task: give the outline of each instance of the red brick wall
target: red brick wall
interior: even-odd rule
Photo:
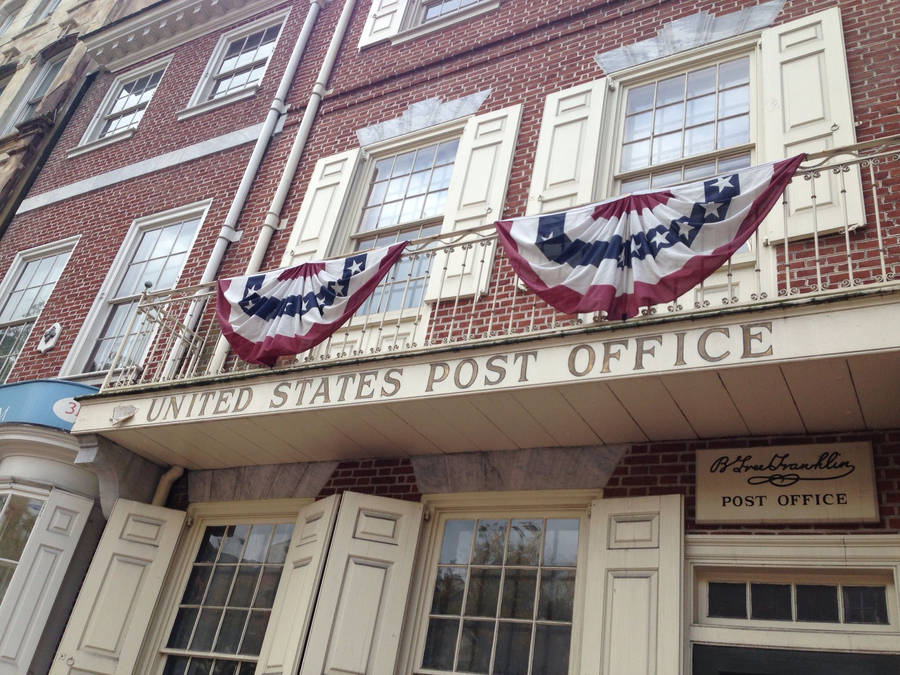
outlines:
[[[347,491],[351,491],[412,501],[419,501],[421,497],[416,482],[411,462],[407,459],[365,459],[345,461],[340,463],[331,477],[319,494],[319,498]]]
[[[869,533],[900,533],[900,431],[863,434],[849,434],[800,437],[763,437],[740,439],[729,439],[701,442],[671,442],[634,445],[621,461],[604,490],[604,497],[629,497],[678,493],[685,495],[686,532],[745,533],[776,533],[795,534],[800,532]],[[699,449],[752,447],[812,443],[834,443],[852,441],[872,441],[881,521],[877,523],[865,524],[754,526],[699,525],[695,523],[695,451]]]

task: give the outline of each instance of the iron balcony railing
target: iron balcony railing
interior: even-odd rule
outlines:
[[[721,270],[674,303],[645,308],[636,320],[674,318],[692,314],[786,302],[795,296],[840,295],[865,287],[894,285],[900,258],[900,227],[896,195],[900,181],[894,170],[900,157],[900,136],[809,155],[769,218],[784,221],[777,227],[763,225],[746,248],[736,253]],[[300,368],[453,347],[561,334],[608,322],[604,316],[561,314],[522,287],[498,246],[495,230],[492,226],[412,241],[388,278],[354,316],[328,340],[309,352],[279,360],[278,367]],[[146,293],[141,298],[102,387],[103,391],[144,387],[238,373],[257,374],[269,369],[243,362],[227,349],[216,319],[213,284]],[[864,209],[864,222],[852,222],[853,209]],[[803,220],[805,229],[801,236],[792,235],[796,222]]]

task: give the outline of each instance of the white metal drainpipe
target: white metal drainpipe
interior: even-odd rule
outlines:
[[[274,233],[278,230],[282,209],[294,178],[311,129],[331,75],[354,10],[356,0],[346,0],[333,34],[325,57],[315,82],[277,187],[246,269],[244,274],[250,274],[259,271]],[[221,371],[229,348],[226,339],[220,337],[207,372],[216,373]]]

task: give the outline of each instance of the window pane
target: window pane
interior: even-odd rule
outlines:
[[[431,613],[436,614],[460,614],[462,606],[462,601],[465,584],[465,568],[447,567],[439,567],[436,580]]]
[[[0,561],[0,599],[1,601],[7,589],[15,569],[15,565]]]
[[[719,69],[719,88],[722,89],[749,81],[749,58],[742,58],[736,60],[720,64]]]
[[[723,148],[749,142],[749,115],[742,115],[737,117],[720,121],[718,124],[718,135],[717,148]]]
[[[498,631],[496,652],[493,670],[494,675],[527,675],[529,658],[531,649],[531,636],[532,628],[531,624],[500,622]]]
[[[227,598],[236,569],[235,565],[217,565],[214,569],[205,600],[204,605],[224,606]]]
[[[222,623],[215,646],[215,651],[221,653],[236,653],[249,612],[245,610],[240,610],[230,609],[225,611]]]
[[[715,128],[713,124],[704,125],[690,128],[685,131],[685,139],[684,156],[689,156],[712,151],[715,149]]]
[[[270,608],[274,605],[274,600],[282,570],[281,566],[270,565],[265,567],[260,580],[253,606],[259,608]]]
[[[708,585],[708,616],[713,617],[747,619],[746,603],[746,583],[733,583],[711,582]]]
[[[270,612],[266,610],[252,610],[250,615],[240,649],[241,654],[257,656],[260,650],[269,618]]]
[[[293,524],[283,523],[276,526],[272,539],[266,561],[270,563],[280,563],[284,562],[290,542],[293,530]]]
[[[575,576],[574,571],[555,571],[543,570],[541,574],[540,591],[540,596],[537,617],[540,620],[562,621],[571,622],[573,614]]]
[[[638,142],[625,144],[622,152],[621,171],[627,171],[644,167],[649,165],[650,161],[650,141],[643,140]]]
[[[507,520],[479,520],[477,524],[475,544],[472,560],[472,564],[498,565],[502,564],[506,538]]]
[[[779,584],[755,584],[751,585],[751,618],[769,620],[792,620],[791,601],[791,586]]]
[[[719,109],[719,117],[724,117],[749,112],[749,85],[745,85],[726,90],[719,93],[719,99],[718,103]]]
[[[214,608],[207,608],[201,610],[190,645],[190,649],[194,651],[205,652],[210,651],[222,614],[223,610]]]
[[[567,675],[569,671],[569,656],[571,633],[571,626],[537,625],[535,632],[535,640],[532,672],[544,675]]]
[[[683,124],[683,112],[684,108],[683,103],[679,102],[673,105],[669,105],[662,107],[656,109],[654,124],[654,133],[658,134],[681,129]]]
[[[547,524],[547,530],[543,558],[543,564],[549,566],[574,566],[577,558],[579,519],[548,519]]]
[[[457,564],[465,564],[469,562],[474,526],[474,521],[468,520],[448,520],[445,525],[444,534],[439,561],[440,563]]]
[[[715,108],[716,100],[713,95],[709,95],[688,100],[686,104],[686,125],[695,125],[706,122],[712,122],[715,118]]]
[[[458,661],[456,670],[473,673],[488,673],[493,640],[493,622],[477,621],[467,621],[463,622],[460,644]]]
[[[242,561],[247,562],[264,562],[270,538],[274,529],[272,525],[254,525],[251,529],[247,545],[242,557]]]
[[[688,74],[687,85],[687,96],[692,97],[714,91],[716,87],[716,67],[712,66],[704,69],[694,71]]]
[[[506,565],[537,565],[539,561],[541,538],[543,526],[543,521],[539,519],[518,519],[511,520]]]
[[[43,501],[14,494],[10,496],[0,519],[0,557],[12,561],[18,561],[43,505]]]
[[[842,587],[845,623],[887,624],[886,591],[885,587],[859,587],[846,586]]]
[[[459,621],[455,619],[448,619],[432,618],[429,622],[423,658],[423,667],[444,670],[452,670],[456,645]]]
[[[796,589],[797,597],[797,621],[839,622],[838,611],[837,586],[817,585],[797,585]]]
[[[651,112],[644,112],[626,117],[625,130],[625,136],[624,140],[627,142],[649,137],[651,133],[651,128],[653,117]]]
[[[658,82],[655,106],[663,106],[675,102],[680,101],[684,99],[684,93],[685,79],[684,75],[680,75]]]
[[[529,620],[533,618],[535,593],[537,577],[537,570],[530,570],[508,569],[505,573],[503,584],[503,591],[501,603],[500,616],[504,618],[525,619]]]
[[[238,565],[234,583],[228,603],[229,607],[249,607],[253,598],[260,575],[262,567],[257,565]]]
[[[182,657],[167,657],[166,664],[162,675],[185,675],[187,668],[189,659]]]
[[[470,574],[465,613],[469,616],[495,617],[497,610],[497,602],[500,584],[500,569],[471,569]]]
[[[199,604],[202,602],[213,567],[206,565],[195,565],[192,571],[187,584],[182,601],[183,604]]]
[[[654,85],[650,84],[641,87],[637,87],[629,90],[627,98],[626,111],[629,114],[651,109],[653,107]]]

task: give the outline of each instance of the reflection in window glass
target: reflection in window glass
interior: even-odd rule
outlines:
[[[519,674],[567,673],[573,615],[579,520],[575,518],[513,518],[509,519],[455,519],[445,521],[422,663],[422,667],[449,672]]]
[[[213,79],[213,84],[208,97],[209,100],[219,98],[233,92],[248,88],[256,84],[261,80],[274,48],[281,26],[278,24],[234,40],[229,43],[223,58]]]
[[[423,22],[431,21],[445,15],[476,4],[484,0],[430,0],[423,3],[424,7]]]
[[[166,649],[193,652],[199,656],[183,655],[167,657],[165,675],[181,673],[253,673],[273,604],[292,531],[293,524],[283,524],[208,526],[205,530],[166,645]]]
[[[4,595],[43,505],[43,500],[16,494],[5,493],[0,495],[0,602]]]
[[[153,72],[124,83],[117,94],[104,118],[103,125],[98,135],[99,139],[113,134],[137,127],[162,77],[164,68]]]

